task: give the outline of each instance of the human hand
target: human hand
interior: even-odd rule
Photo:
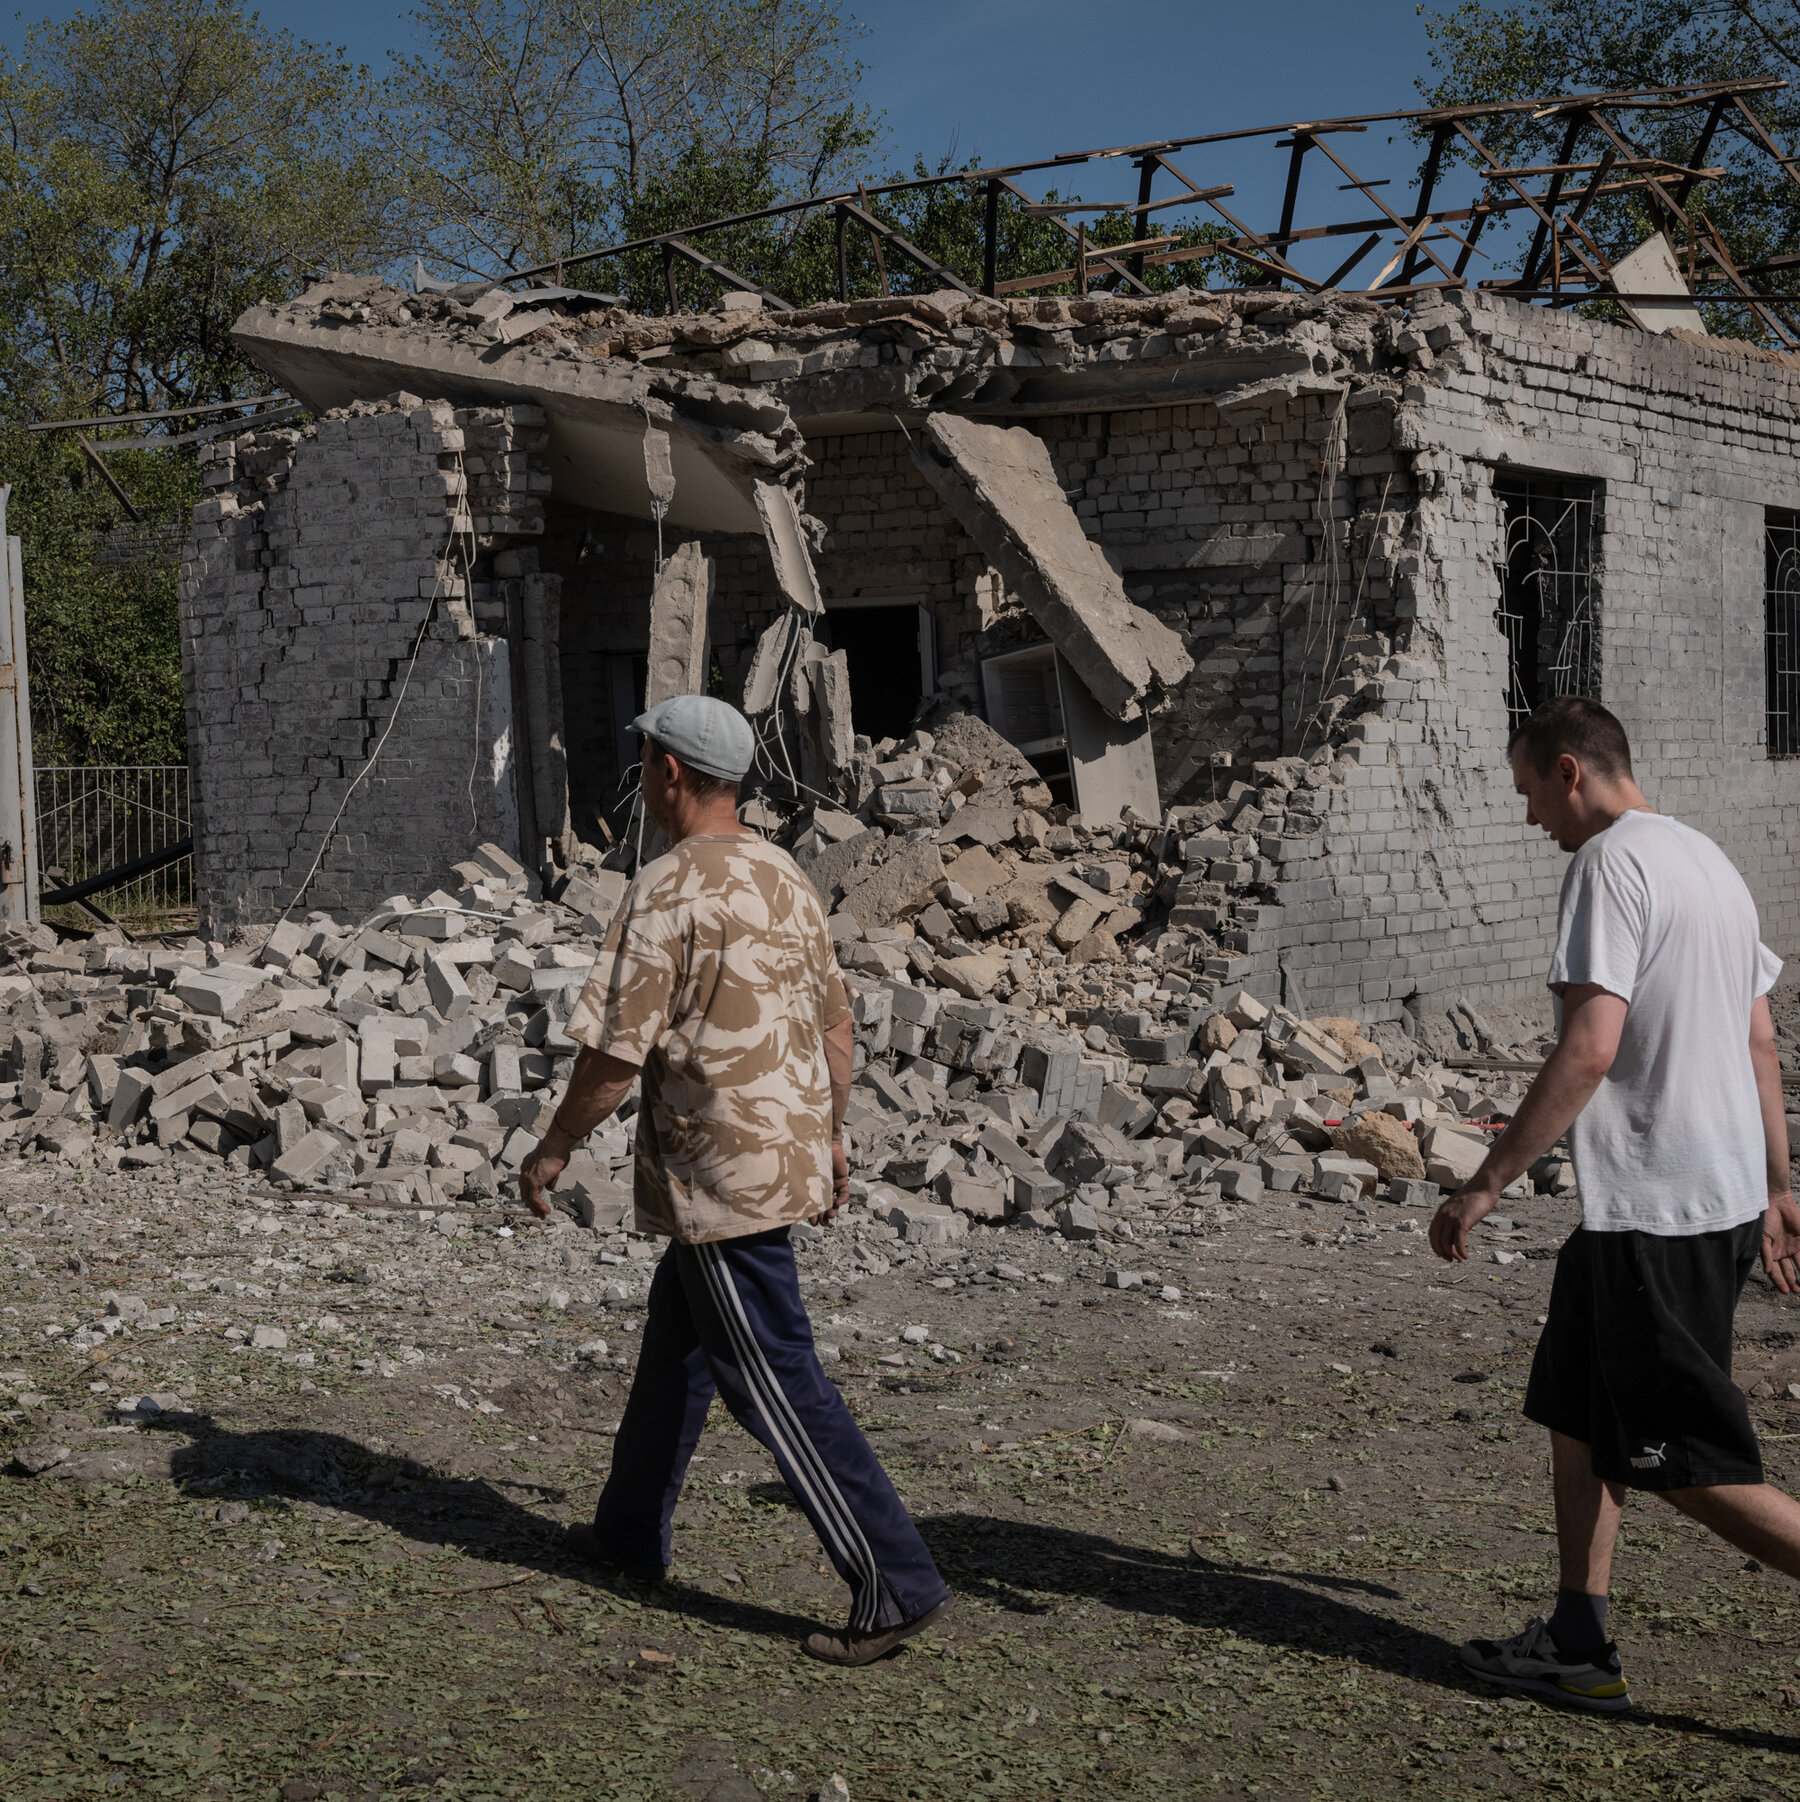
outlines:
[[[1429,1229],[1429,1241],[1433,1252],[1445,1261],[1467,1261],[1467,1233],[1497,1206],[1500,1198],[1498,1191],[1475,1180],[1444,1199],[1434,1216]]]
[[[537,1145],[522,1164],[518,1178],[522,1201],[538,1219],[547,1219],[552,1211],[545,1193],[553,1189],[567,1165],[570,1147],[562,1142],[565,1137],[553,1128]]]
[[[833,1220],[848,1198],[848,1170],[847,1159],[841,1138],[834,1137],[831,1148],[832,1174],[832,1192],[830,1205],[816,1220],[816,1224],[826,1224]]]
[[[1765,1269],[1775,1287],[1785,1294],[1800,1293],[1800,1210],[1789,1193],[1771,1198],[1764,1216],[1762,1236],[1762,1256]]]

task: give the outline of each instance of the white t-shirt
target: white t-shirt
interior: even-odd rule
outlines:
[[[1564,877],[1550,985],[1595,984],[1629,1003],[1617,1057],[1570,1133],[1586,1228],[1680,1236],[1723,1230],[1757,1216],[1766,1208],[1768,1192],[1764,1136],[1749,1038],[1751,1006],[1775,984],[1783,965],[1760,941],[1755,905],[1739,873],[1712,840],[1667,816],[1633,810],[1577,850]]]

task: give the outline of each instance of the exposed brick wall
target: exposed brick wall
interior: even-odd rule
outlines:
[[[471,603],[497,626],[506,596],[467,553],[541,528],[541,501],[529,499],[529,473],[514,467],[514,423],[506,409],[456,415],[448,405],[408,402],[326,418],[307,430],[251,435],[212,447],[181,582],[181,625],[200,906],[207,931],[271,919],[293,900],[349,788],[392,718],[415,642],[418,660],[378,762],[350,799],[303,905],[355,916],[397,891],[420,895],[440,885],[450,865],[484,839],[519,846],[510,655],[505,637],[478,635]],[[473,434],[488,455],[469,454]]]
[[[1775,365],[1503,301],[1474,299],[1416,318],[1397,340],[1410,371],[1398,432],[1420,484],[1395,600],[1402,640],[1379,710],[1361,722],[1338,778],[1321,784],[1318,855],[1282,865],[1279,966],[1309,1006],[1382,1015],[1411,995],[1457,990],[1504,1001],[1541,994],[1565,857],[1525,821],[1505,760],[1504,645],[1495,620],[1503,524],[1493,479],[1499,466],[1595,479],[1604,485],[1601,694],[1632,735],[1637,775],[1652,804],[1713,835],[1743,872],[1760,909],[1765,940],[1785,956],[1800,948],[1800,875],[1792,849],[1800,828],[1800,763],[1766,756],[1763,645],[1763,509],[1800,498],[1800,377]]]

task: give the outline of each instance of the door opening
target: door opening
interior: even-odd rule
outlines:
[[[883,598],[827,600],[822,632],[832,649],[846,652],[856,732],[873,740],[904,737],[910,730],[922,698],[936,689],[934,620],[926,607],[916,600]]]

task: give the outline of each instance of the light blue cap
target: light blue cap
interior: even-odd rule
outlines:
[[[671,697],[637,717],[629,729],[634,733],[645,735],[684,764],[711,776],[733,781],[741,780],[752,764],[755,746],[752,728],[743,714],[729,703],[707,696],[689,694]]]

